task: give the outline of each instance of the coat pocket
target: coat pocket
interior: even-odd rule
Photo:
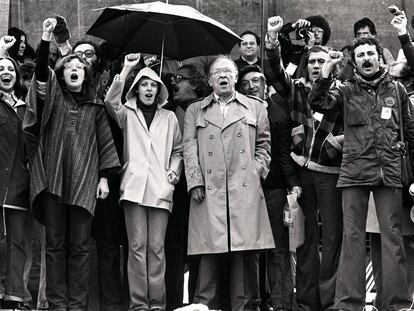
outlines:
[[[173,186],[168,180],[167,172],[164,170],[162,179],[164,179],[162,181],[160,180],[158,191],[159,198],[162,200],[167,201],[172,203],[173,201],[174,184]]]
[[[360,126],[368,124],[368,113],[364,106],[362,105],[368,100],[363,96],[356,96],[352,99],[348,101],[350,102],[346,105],[347,113],[347,122],[349,126]]]

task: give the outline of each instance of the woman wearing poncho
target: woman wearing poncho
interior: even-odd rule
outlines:
[[[46,226],[46,259],[47,281],[46,294],[50,310],[86,310],[88,292],[90,239],[91,223],[95,208],[97,198],[105,199],[108,194],[107,178],[111,170],[119,169],[119,162],[110,130],[105,108],[102,103],[96,100],[89,66],[79,57],[72,54],[63,58],[56,64],[55,72],[47,67],[49,46],[56,20],[50,17],[43,22],[43,34],[38,53],[33,83],[27,98],[29,107],[24,120],[24,126],[29,142],[29,158],[31,169],[30,194],[33,214]]]

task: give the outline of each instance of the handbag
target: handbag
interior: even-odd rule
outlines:
[[[404,140],[403,121],[402,107],[400,101],[398,85],[394,82],[396,93],[397,101],[399,112],[400,137],[400,141],[397,144],[399,148],[401,157],[401,181],[404,188],[408,188],[413,183],[414,179],[411,163],[408,150],[408,143]]]

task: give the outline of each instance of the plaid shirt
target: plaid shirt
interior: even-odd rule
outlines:
[[[266,54],[267,58],[264,63],[264,68],[266,77],[270,85],[273,85],[277,92],[289,102],[287,111],[293,122],[291,155],[293,159],[298,165],[306,167],[311,170],[321,172],[338,174],[342,158],[342,146],[337,140],[339,136],[343,135],[343,119],[340,112],[334,111],[325,114],[318,120],[315,119],[314,114],[309,105],[309,96],[312,86],[305,84],[300,80],[292,79],[281,64],[279,47],[272,49],[266,48]]]

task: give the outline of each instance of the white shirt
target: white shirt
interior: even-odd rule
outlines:
[[[236,94],[234,91],[234,93],[230,98],[229,100],[225,101],[220,98],[217,94],[213,93],[214,98],[217,103],[218,103],[222,113],[223,117],[223,119],[225,119],[228,112],[230,105],[229,105],[235,98]]]

